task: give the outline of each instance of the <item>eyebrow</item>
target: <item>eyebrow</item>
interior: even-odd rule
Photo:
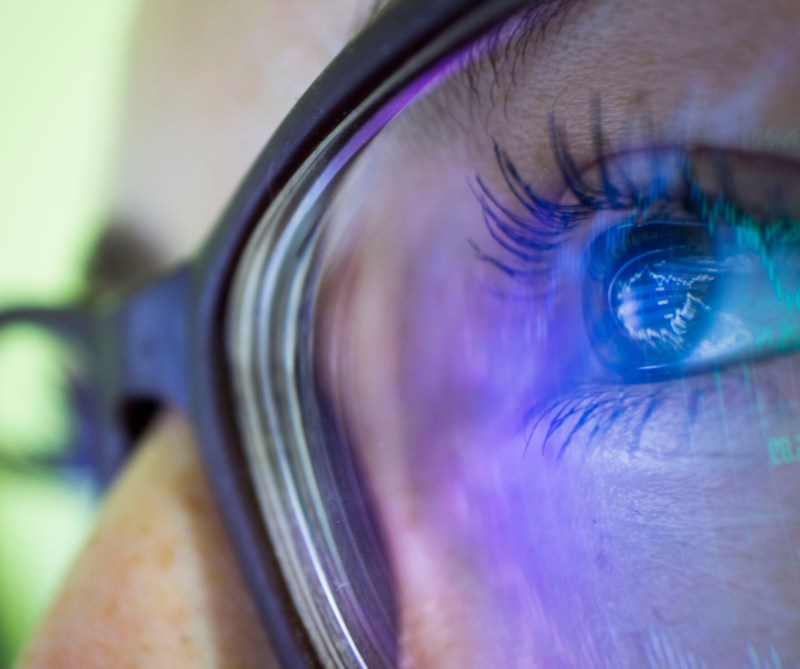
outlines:
[[[500,85],[506,66],[510,64],[513,86],[513,71],[516,65],[532,55],[545,38],[554,39],[572,8],[584,3],[586,0],[531,0],[527,4],[477,42],[475,51],[468,56],[461,71],[451,80],[460,88],[466,87],[469,91],[468,98],[473,101],[480,100],[482,93],[478,84],[487,67],[492,71],[494,84]],[[90,255],[87,282],[90,291],[98,291],[109,285],[119,286],[138,280],[164,266],[164,259],[152,248],[146,235],[142,235],[133,227],[114,224],[107,227]],[[359,23],[359,32],[370,25],[385,8],[399,0],[369,0],[364,16]],[[444,104],[463,103],[461,91],[446,86],[441,90]],[[421,131],[433,130],[440,119],[433,115],[423,113],[420,118]],[[136,258],[131,262],[121,263],[132,253]],[[549,29],[556,20],[559,24],[554,31]]]
[[[442,123],[451,121],[445,110],[477,108],[486,103],[492,104],[508,95],[519,83],[516,76],[518,67],[528,63],[545,43],[557,38],[573,10],[587,4],[587,0],[532,0],[475,42],[465,55],[458,71],[446,82],[429,92],[427,96],[405,111],[416,120],[411,126],[415,138],[426,141],[433,137],[442,137]],[[374,6],[386,7],[396,0],[374,0]],[[468,122],[462,127],[468,130],[472,125]]]
[[[484,40],[490,48],[488,54],[491,62],[499,59],[502,51],[518,50],[516,55],[523,56],[532,44],[545,37],[548,27],[554,19],[566,17],[571,8],[581,3],[581,0],[530,0],[526,7],[522,8],[496,28]],[[359,32],[370,25],[380,14],[383,10],[398,0],[370,0],[364,17],[359,23]]]
[[[483,41],[487,48],[487,55],[496,68],[499,63],[509,58],[514,62],[529,55],[529,51],[537,47],[547,39],[556,38],[573,8],[585,4],[584,0],[532,0],[528,4],[491,31]],[[557,22],[554,30],[550,29]]]

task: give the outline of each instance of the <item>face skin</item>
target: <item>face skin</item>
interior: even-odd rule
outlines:
[[[387,533],[388,550],[398,583],[404,667],[624,667],[709,666],[796,666],[800,659],[800,583],[797,466],[778,464],[774,438],[796,433],[797,359],[770,341],[768,353],[750,341],[714,374],[708,367],[684,378],[624,382],[609,370],[587,335],[585,252],[592,241],[622,223],[624,215],[597,213],[560,239],[547,271],[512,281],[489,263],[478,262],[470,245],[521,271],[528,268],[496,225],[505,250],[488,234],[475,193],[476,173],[496,199],[495,216],[505,206],[524,221],[532,220],[501,178],[492,142],[505,149],[535,194],[567,204],[576,204],[554,162],[549,113],[567,130],[571,157],[590,183],[599,183],[598,154],[592,140],[595,101],[600,100],[606,159],[636,182],[649,185],[667,168],[671,146],[684,148],[698,180],[712,194],[721,191],[718,156],[726,155],[740,205],[762,213],[772,203],[765,184],[784,184],[785,203],[795,219],[798,145],[746,146],[746,138],[795,126],[798,108],[800,4],[785,2],[733,7],[709,0],[701,3],[585,3],[517,62],[514,78],[502,64],[473,85],[481,92],[496,86],[499,105],[451,83],[391,126],[367,152],[341,192],[331,227],[353,228],[331,250],[325,289],[327,313],[319,342],[327,344],[327,383],[346,421],[349,437],[361,453]],[[714,305],[752,328],[775,327],[787,310],[775,307],[774,288],[756,269],[750,271]],[[686,210],[673,207],[654,220],[673,223],[686,219]],[[705,361],[721,362],[721,338],[703,353]],[[797,285],[792,253],[783,268]]]
[[[473,260],[466,241],[493,249],[470,186],[478,173],[508,202],[491,141],[507,149],[527,181],[550,196],[570,201],[559,181],[547,132],[550,110],[568,130],[575,163],[589,172],[596,157],[591,141],[592,100],[601,97],[606,141],[618,152],[642,148],[655,135],[665,143],[743,150],[742,137],[765,137],[767,129],[796,129],[800,86],[800,2],[632,2],[588,0],[566,14],[562,27],[518,63],[516,82],[500,106],[490,99],[491,77],[478,76],[482,101],[444,108],[436,97],[399,121],[365,157],[345,188],[370,195],[360,205],[363,239],[331,270],[326,341],[350,366],[328,379],[353,430],[371,487],[382,492],[377,509],[397,581],[404,668],[493,666],[565,669],[610,666],[668,667],[666,656],[695,657],[712,669],[752,664],[746,643],[765,659],[774,647],[788,669],[800,662],[798,639],[800,519],[796,468],[772,466],[765,439],[796,432],[792,355],[728,366],[722,374],[690,377],[685,386],[660,386],[666,396],[644,423],[635,411],[601,435],[608,448],[590,450],[586,436],[576,436],[562,459],[541,446],[545,437],[534,428],[531,451],[522,458],[519,412],[554,395],[553,381],[568,376],[588,345],[581,333],[580,274],[566,268],[557,275],[565,297],[545,305],[496,297],[516,288]],[[265,138],[370,10],[366,0],[292,2],[243,0],[226,3],[153,2],[142,19],[117,199],[123,212],[169,257],[179,257],[202,238]],[[270,653],[215,513],[191,433],[178,416],[168,416],[151,432],[110,498],[96,533],[20,667],[265,667]],[[568,240],[576,255],[609,224],[599,221]],[[758,151],[800,159],[798,146],[758,146]],[[575,419],[553,434],[563,442]],[[649,140],[639,125],[644,117],[651,123]],[[791,184],[794,168],[781,168]]]

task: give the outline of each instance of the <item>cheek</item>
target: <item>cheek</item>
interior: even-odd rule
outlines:
[[[262,668],[277,666],[227,541],[188,427],[174,415],[163,421],[139,450],[106,502],[95,533],[69,577],[45,623],[20,663],[25,669],[122,668],[131,667]]]
[[[504,666],[562,668],[605,666],[647,666],[666,653],[715,666],[738,666],[748,661],[748,645],[764,658],[775,648],[784,663],[800,660],[797,632],[800,607],[800,510],[794,376],[795,358],[787,357],[659,386],[660,401],[652,406],[618,393],[613,412],[575,432],[561,458],[557,447],[542,449],[544,432],[524,433],[522,415],[532,389],[527,380],[557,355],[552,341],[519,336],[525,322],[512,308],[498,311],[466,274],[418,272],[411,277],[399,261],[391,271],[363,271],[373,279],[351,294],[346,321],[357,340],[348,363],[360,372],[345,401],[384,527],[397,585],[404,658],[413,667]],[[578,413],[549,435],[554,445],[564,441],[581,417]],[[788,456],[768,443],[790,434],[794,450]],[[526,351],[523,341],[540,342],[540,350]],[[554,417],[539,426],[547,432]]]
[[[403,612],[404,650],[423,666],[467,666],[478,657],[482,666],[537,667],[647,666],[648,657],[669,645],[673,653],[702,658],[712,666],[738,666],[746,661],[748,644],[763,654],[777,648],[784,663],[800,658],[797,634],[800,603],[795,545],[800,539],[796,472],[771,470],[767,464],[748,464],[734,469],[728,459],[673,454],[669,459],[650,454],[621,455],[614,449],[625,442],[609,439],[602,451],[584,458],[576,453],[588,445],[577,440],[571,455],[557,462],[534,452],[522,453],[517,439],[474,425],[462,431],[418,436],[432,454],[406,464],[417,515],[388,527]],[[662,438],[660,447],[683,449],[682,434]],[[392,509],[399,501],[381,498],[384,509]]]
[[[800,589],[797,548],[800,543],[800,494],[797,487],[796,455],[777,466],[768,452],[764,435],[791,433],[797,424],[788,393],[794,359],[730,369],[718,379],[703,379],[674,390],[649,417],[646,429],[638,435],[624,417],[592,439],[578,433],[561,458],[537,448],[521,449],[519,440],[495,427],[464,423],[461,429],[417,436],[431,455],[414,461],[415,493],[425,511],[411,534],[397,538],[400,546],[423,544],[436,568],[423,572],[401,566],[400,586],[414,589],[406,604],[412,610],[452,601],[451,647],[510,666],[560,667],[589,666],[647,666],[648,658],[667,651],[678,657],[702,658],[710,666],[738,666],[748,661],[749,646],[762,658],[775,651],[785,665],[799,659]],[[447,631],[419,626],[415,647],[423,647]],[[699,395],[694,410],[686,404],[695,389]]]
[[[450,206],[429,219],[399,221],[383,212],[381,233],[361,244],[346,268],[327,285],[321,340],[326,342],[324,370],[366,472],[394,571],[400,613],[401,655],[407,668],[490,666],[551,669],[690,666],[735,667],[778,656],[784,667],[800,662],[800,557],[799,429],[796,410],[795,355],[649,386],[619,384],[576,398],[557,382],[569,373],[590,375],[586,329],[570,299],[535,312],[525,300],[498,299],[466,245],[454,244],[446,220],[477,222]],[[548,410],[535,425],[526,414],[545,399]],[[454,235],[457,240],[476,239],[479,223]],[[580,296],[577,283],[566,293]],[[780,446],[788,437],[792,451]]]

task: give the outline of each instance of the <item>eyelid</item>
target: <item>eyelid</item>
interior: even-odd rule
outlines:
[[[483,212],[484,223],[501,254],[493,254],[476,247],[479,258],[492,264],[508,276],[527,281],[543,277],[554,253],[572,231],[588,221],[605,228],[621,222],[644,221],[659,215],[681,220],[680,206],[700,205],[726,213],[725,219],[757,230],[785,218],[800,217],[800,164],[783,158],[703,146],[689,148],[669,146],[659,146],[597,156],[587,167],[578,168],[559,134],[554,132],[554,153],[558,154],[564,185],[560,199],[550,199],[538,193],[524,180],[508,154],[500,146],[495,147],[496,160],[507,191],[508,204],[478,175],[475,191]],[[604,140],[598,139],[598,146],[605,145]]]
[[[700,185],[712,190],[715,185],[718,190],[724,190],[725,197],[757,219],[763,220],[780,216],[800,219],[800,162],[785,156],[714,148],[703,146],[693,150],[695,178]],[[778,211],[777,207],[783,207],[786,211]]]

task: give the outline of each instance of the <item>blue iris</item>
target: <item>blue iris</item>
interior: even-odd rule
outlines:
[[[620,225],[601,234],[593,241],[588,254],[587,277],[584,288],[584,313],[592,342],[602,362],[611,369],[622,374],[672,370],[679,368],[713,323],[715,288],[725,267],[714,255],[714,243],[706,226],[684,223],[652,222],[654,223]]]
[[[800,347],[800,311],[796,289],[800,282],[800,251],[790,231],[798,226],[758,227],[754,221],[725,221],[715,217],[712,222],[678,221],[622,224],[599,234],[589,247],[584,288],[584,317],[595,352],[605,367],[632,380],[670,378],[719,366],[735,360],[770,354]]]

